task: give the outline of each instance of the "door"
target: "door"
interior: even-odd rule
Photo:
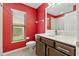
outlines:
[[[46,52],[47,56],[66,56],[64,53],[60,52],[57,50],[51,47],[47,46]]]
[[[36,55],[41,56],[45,56],[45,44],[39,41],[36,41]]]

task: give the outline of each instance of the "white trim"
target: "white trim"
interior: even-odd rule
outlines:
[[[21,13],[26,14],[26,12],[20,10],[14,9],[11,8],[11,12],[12,11],[15,13]]]
[[[3,55],[5,55],[15,52],[19,51],[26,48],[26,46],[21,48],[20,48],[7,52],[3,53]]]
[[[10,43],[22,42],[23,41],[27,41],[24,39],[23,40],[19,40],[19,41],[14,40]]]
[[[47,9],[52,6],[52,3],[49,3],[48,7],[45,9],[45,32],[46,34],[48,30],[47,29]]]
[[[0,5],[0,10],[1,8],[0,12],[1,16],[0,14],[0,53],[4,52],[3,51],[3,43],[2,39],[3,41],[3,36],[1,35],[3,35],[2,31],[3,33],[2,29],[3,31],[3,24],[2,26],[3,22],[3,17],[2,19],[3,12],[3,8],[1,2]]]

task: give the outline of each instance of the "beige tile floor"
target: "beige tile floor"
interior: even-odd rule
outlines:
[[[24,49],[23,49],[19,51],[10,53],[5,55],[6,56],[36,56],[36,52],[35,51],[37,49],[32,50],[34,51],[29,51],[30,50],[26,48]]]

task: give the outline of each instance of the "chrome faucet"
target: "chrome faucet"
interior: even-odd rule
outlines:
[[[55,31],[55,35],[58,35],[58,31],[56,29]]]

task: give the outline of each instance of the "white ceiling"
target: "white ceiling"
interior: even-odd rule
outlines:
[[[43,3],[22,3],[24,4],[36,9]]]
[[[47,9],[47,13],[54,15],[57,15],[65,13],[73,10],[73,5],[75,4],[71,3],[62,3],[62,4],[55,6],[57,5],[53,5]]]

